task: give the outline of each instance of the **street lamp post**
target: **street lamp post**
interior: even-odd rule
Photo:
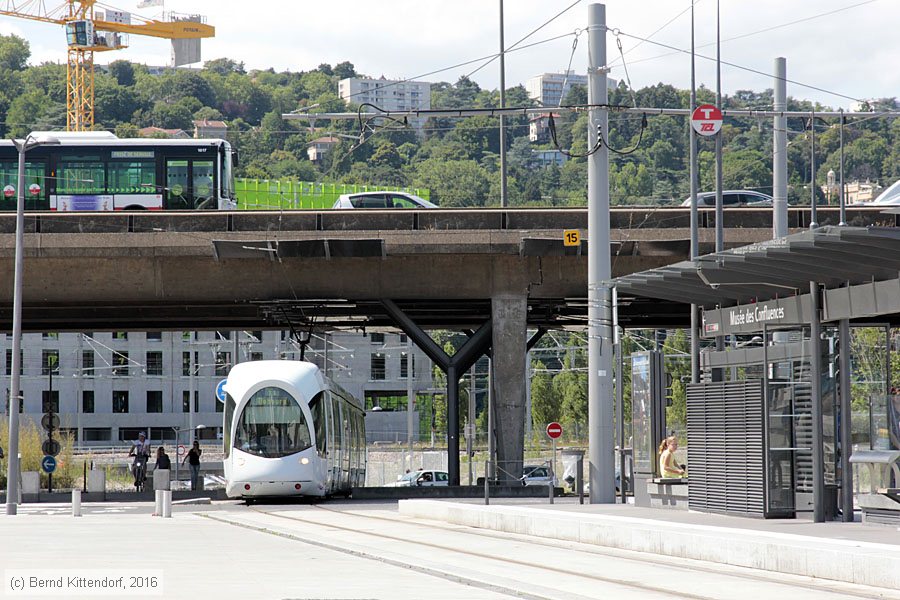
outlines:
[[[175,473],[175,477],[174,481],[178,481],[180,461],[182,460],[179,456],[178,452],[179,444],[178,440],[179,434],[185,431],[197,431],[205,429],[205,425],[200,424],[195,427],[181,428],[172,428],[175,433],[175,452],[176,456]]]
[[[25,186],[25,155],[27,151],[42,145],[58,145],[60,140],[47,136],[35,137],[31,133],[23,140],[12,140],[18,152],[17,205],[15,249],[14,293],[13,310],[11,380],[9,394],[9,453],[7,481],[6,515],[17,515],[19,460],[19,410],[21,353],[23,261]]]

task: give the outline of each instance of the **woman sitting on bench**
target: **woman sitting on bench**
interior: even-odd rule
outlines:
[[[686,474],[684,469],[678,466],[675,462],[675,452],[678,446],[676,436],[671,436],[663,440],[659,448],[659,465],[660,477],[664,479],[677,478],[683,478]]]

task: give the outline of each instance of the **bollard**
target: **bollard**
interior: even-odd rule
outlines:
[[[548,470],[549,472],[549,480],[548,484],[549,492],[549,503],[554,505],[554,482],[553,484],[554,477],[554,473],[553,464],[551,463]]]
[[[162,516],[162,494],[163,490],[155,490],[155,508],[153,516]]]
[[[81,490],[73,489],[72,492],[72,498],[71,502],[72,506],[72,517],[82,517],[81,504]]]
[[[576,485],[577,491],[579,498],[579,504],[584,504],[584,492],[583,469],[583,453],[578,459],[576,465]]]
[[[484,504],[489,506],[489,476],[490,468],[489,470],[490,460],[485,461],[484,484]]]
[[[162,512],[161,516],[165,518],[171,518],[172,514],[172,492],[169,490],[161,490],[160,492],[162,500]]]

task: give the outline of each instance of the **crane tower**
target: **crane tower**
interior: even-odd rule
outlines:
[[[96,0],[65,0],[57,6],[48,8],[46,0],[2,0],[0,4],[0,15],[50,23],[64,26],[68,51],[67,68],[67,131],[87,131],[94,128],[94,53],[128,48],[128,34],[142,35],[173,40],[198,40],[215,36],[215,28],[205,23],[203,17],[196,15],[178,15],[170,14],[168,20],[148,20],[118,9],[104,7],[95,11]]]

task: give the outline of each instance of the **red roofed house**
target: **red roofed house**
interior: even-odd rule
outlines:
[[[216,120],[205,120],[194,120],[194,138],[201,139],[226,139],[228,126],[224,121]]]

